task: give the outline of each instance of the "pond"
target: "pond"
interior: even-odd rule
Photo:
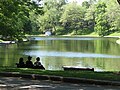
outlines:
[[[48,70],[62,70],[62,66],[70,66],[87,67],[91,67],[95,68],[95,71],[119,71],[120,67],[119,62],[120,64],[120,45],[116,43],[117,38],[104,38],[86,37],[57,37],[51,36],[53,37],[34,37],[34,40],[32,40],[28,42],[19,43],[15,44],[3,45],[1,43],[0,48],[0,66],[8,66],[15,67],[15,63],[19,61],[17,60],[21,57],[23,57],[25,61],[27,60],[27,56],[29,56],[29,55],[33,57],[32,60],[34,62],[36,57],[40,57],[41,58],[41,62],[45,67]]]

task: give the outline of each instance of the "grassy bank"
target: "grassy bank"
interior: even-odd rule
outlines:
[[[91,37],[101,37],[96,33],[95,32],[85,35],[77,35],[80,36],[85,36],[88,37],[86,36]],[[120,33],[115,33],[117,32],[113,33],[107,36],[103,36],[106,37],[120,37]]]
[[[66,71],[58,70],[60,71],[45,70],[32,69],[22,68],[16,68],[4,67],[0,67],[0,72],[17,72],[21,74],[32,74],[47,75],[52,75],[57,76],[68,77],[83,78],[90,79],[105,80],[120,81],[120,74],[118,74],[114,72],[94,72],[90,71],[92,72],[88,71]]]

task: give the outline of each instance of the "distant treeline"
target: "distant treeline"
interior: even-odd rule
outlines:
[[[70,3],[66,2],[66,0],[0,0],[0,34],[2,39],[10,39],[15,40],[15,39],[19,40],[26,34],[42,34],[46,31],[50,30],[54,35],[62,35],[66,34],[81,35],[88,34],[94,32],[96,32],[99,36],[103,36],[108,35],[115,32],[120,32],[120,6],[117,1],[118,0],[94,0],[84,1],[81,5],[79,4],[75,1]]]

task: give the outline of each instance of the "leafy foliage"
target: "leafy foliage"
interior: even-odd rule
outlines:
[[[10,40],[19,39],[19,37],[25,35],[23,34],[31,32],[32,28],[31,29],[32,24],[31,26],[31,21],[29,17],[30,15],[30,10],[34,10],[39,8],[34,6],[36,5],[36,4],[30,0],[1,0],[0,3],[0,35],[2,35],[2,38],[6,40],[7,39],[12,39]],[[37,10],[36,11],[37,13]]]
[[[107,20],[106,9],[106,4],[104,3],[98,3],[96,7],[95,13],[96,15],[95,21],[96,23],[95,28],[96,32],[100,35],[98,36],[104,36],[109,34],[109,30],[108,32],[109,28],[109,25]]]
[[[5,40],[13,40],[20,39],[26,34],[39,34],[43,33],[48,30],[57,35],[66,34],[74,34],[78,35],[83,34],[88,34],[94,32],[95,32],[101,36],[109,35],[110,34],[116,32],[120,32],[120,15],[119,0],[94,0],[84,1],[81,6],[79,4],[75,2],[67,3],[67,1],[65,0],[17,0],[0,0],[0,35],[2,36],[1,38]]]
[[[63,25],[66,30],[70,30],[66,33],[70,33],[74,30],[75,30],[75,34],[77,34],[77,31],[81,29],[83,29],[84,19],[83,19],[85,12],[84,8],[79,6],[79,5],[76,4],[78,3],[71,3],[65,6],[64,7],[63,13],[61,17],[60,22],[62,22]]]

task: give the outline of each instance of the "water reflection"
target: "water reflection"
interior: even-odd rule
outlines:
[[[16,44],[4,45],[0,45],[0,65],[3,66],[15,66],[15,64],[21,56],[25,59],[25,61],[27,60],[27,56],[30,55],[33,57],[33,62],[34,62],[36,57],[41,57],[41,61],[47,70],[61,70],[62,68],[62,66],[70,66],[89,67],[94,67],[96,71],[97,70],[115,71],[119,71],[120,65],[119,66],[120,60],[120,47],[119,45],[115,43],[117,39],[113,38],[96,38],[70,37],[35,37],[35,40],[28,42],[20,43]]]
[[[64,57],[75,58],[120,58],[120,56],[109,55],[105,54],[99,54],[89,53],[85,53],[71,52],[65,52],[51,51],[47,52],[49,51],[32,51],[30,52],[26,52],[23,54],[28,55],[29,55],[33,56],[31,55],[35,56],[48,57],[61,57],[66,58]]]
[[[36,41],[37,39],[37,41],[44,40],[97,40],[102,38],[95,38],[85,37],[87,38],[83,37],[75,37],[77,38],[73,37],[68,37],[70,38],[66,37],[34,37]]]

